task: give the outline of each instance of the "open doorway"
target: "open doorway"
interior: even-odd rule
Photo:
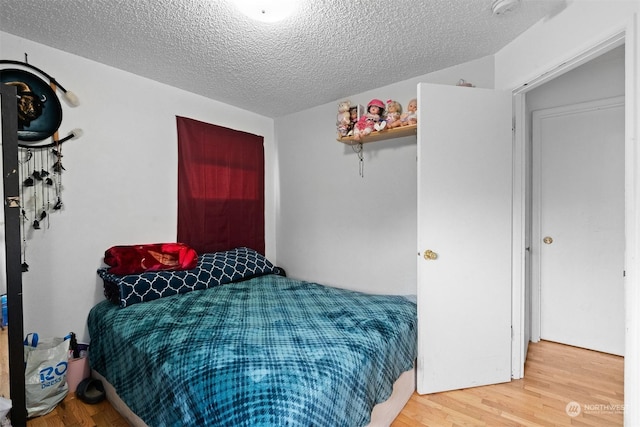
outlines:
[[[624,46],[620,46],[526,93],[526,108],[530,140],[528,186],[530,267],[531,341],[544,339],[619,355],[624,355],[624,102],[625,85],[624,72]]]
[[[541,109],[621,95],[626,95],[627,99],[633,100],[635,92],[629,78],[635,68],[635,63],[629,60],[628,48],[633,53],[633,33],[619,32],[574,56],[562,59],[556,67],[552,68],[514,89],[514,139],[513,246],[513,313],[512,320],[514,339],[512,349],[512,378],[522,378],[529,342],[539,339],[539,316],[534,318],[532,310],[539,310],[539,294],[532,289],[532,259],[535,255],[532,250],[532,110]],[[625,232],[625,259],[627,266],[636,250],[630,245],[637,231],[630,219],[636,210],[634,199],[629,198],[635,187],[633,175],[635,163],[628,160],[629,150],[634,150],[633,129],[630,125],[629,117],[633,116],[634,105],[632,101],[625,106],[625,149],[627,153],[625,160],[625,212],[627,220]],[[628,329],[636,326],[634,316],[628,316],[628,307],[635,299],[628,286],[636,281],[635,274],[631,273],[625,277],[624,303],[627,307],[626,326],[627,330],[625,356],[636,357],[633,339],[630,346]],[[604,67],[610,67],[612,61],[616,65],[606,73],[609,77],[598,76]],[[625,379],[630,380],[628,373],[625,368]]]

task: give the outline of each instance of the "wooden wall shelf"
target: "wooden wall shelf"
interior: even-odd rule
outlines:
[[[360,143],[367,143],[390,139],[417,135],[417,125],[409,125],[390,129],[385,129],[381,131],[375,131],[363,138],[359,141],[355,141],[352,136],[338,138],[337,141],[350,145],[356,145]]]

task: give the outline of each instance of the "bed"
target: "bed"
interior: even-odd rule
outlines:
[[[199,257],[196,269],[183,272],[183,282],[194,290],[184,291],[174,278],[181,272],[158,272],[116,277],[102,269],[98,271],[105,281],[105,294],[111,299],[100,302],[89,313],[88,326],[91,339],[89,355],[91,367],[97,377],[105,381],[108,393],[118,400],[115,406],[130,411],[137,425],[162,426],[363,426],[374,423],[371,417],[391,396],[395,386],[404,389],[397,405],[401,408],[413,391],[413,367],[416,355],[416,303],[405,296],[374,295],[295,280],[279,275],[279,270],[255,252],[241,247],[240,252],[208,254]],[[265,267],[244,269],[246,253],[257,258]],[[160,290],[154,289],[154,282],[164,275]],[[129,284],[117,281],[128,278]],[[223,261],[209,263],[217,257]]]

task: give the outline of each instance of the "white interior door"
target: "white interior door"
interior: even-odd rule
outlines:
[[[542,110],[533,112],[534,210],[533,250],[539,261],[534,271],[539,275],[534,282],[539,288],[540,338],[586,348],[620,355],[624,355],[624,296],[623,281],[624,259],[624,97],[608,99]]]
[[[511,93],[484,89],[426,84],[419,84],[418,89],[418,300],[418,345],[417,390],[422,394],[510,381],[511,373],[511,282],[512,134]]]

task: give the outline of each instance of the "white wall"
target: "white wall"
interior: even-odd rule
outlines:
[[[613,97],[624,95],[624,46],[620,46],[611,51],[604,54],[575,69],[552,80],[526,93],[527,111],[531,112],[536,110]]]
[[[76,93],[82,103],[78,108],[68,108],[63,102],[63,121],[59,133],[64,137],[72,128],[81,128],[84,132],[82,138],[64,143],[63,210],[50,214],[50,227],[27,232],[27,259],[30,269],[23,276],[25,333],[35,331],[44,336],[59,335],[75,330],[81,340],[87,340],[86,319],[90,308],[103,299],[102,284],[96,273],[106,249],[112,245],[175,241],[177,222],[177,148],[176,115],[187,117],[264,136],[266,164],[266,256],[275,260],[274,173],[274,143],[273,120],[60,51],[0,32],[0,49],[3,59],[23,60],[26,51],[30,63],[52,75],[67,89]]]
[[[640,426],[640,387],[639,383],[640,349],[640,317],[638,313],[640,302],[639,278],[637,263],[640,222],[638,215],[640,211],[640,187],[637,178],[637,172],[640,167],[640,156],[637,148],[638,136],[638,102],[640,98],[640,34],[638,30],[638,16],[640,5],[639,1],[597,1],[576,0],[569,2],[565,10],[531,28],[495,55],[495,88],[511,90],[537,78],[588,52],[594,47],[623,31],[626,35],[625,68],[631,72],[625,73],[626,117],[625,121],[626,143],[626,169],[625,173],[626,191],[626,232],[627,236],[625,260],[627,275],[625,279],[625,305],[627,329],[625,347],[625,426]]]
[[[455,85],[462,78],[480,87],[491,88],[493,84],[493,57],[488,57],[359,94],[346,94],[341,100],[277,119],[275,123],[278,156],[280,192],[277,203],[277,243],[278,263],[293,277],[361,291],[386,294],[416,294],[417,270],[417,193],[416,137],[409,137],[364,144],[364,177],[359,176],[358,158],[351,147],[336,141],[335,119],[338,101],[348,99],[354,104],[366,105],[372,98],[397,99],[405,108],[410,99],[416,97],[418,82]]]
[[[501,50],[495,56],[495,88],[500,89],[511,90],[533,80],[593,47],[608,38],[624,30],[634,14],[640,11],[640,3],[636,0],[572,0],[563,11],[535,25]]]

